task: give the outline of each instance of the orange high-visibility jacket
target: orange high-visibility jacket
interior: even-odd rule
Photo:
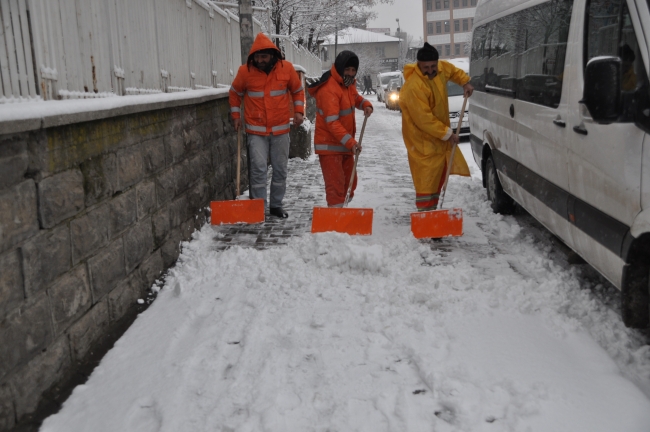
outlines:
[[[373,107],[371,103],[358,94],[355,83],[346,88],[343,84],[343,80],[333,64],[331,70],[323,76],[319,82],[314,84],[308,88],[309,93],[316,99],[317,108],[316,123],[314,139],[314,146],[316,154],[352,154],[352,147],[358,142],[355,140],[356,126],[354,108],[363,109],[367,107]]]
[[[245,128],[247,133],[266,136],[270,134],[278,135],[288,133],[290,129],[290,104],[293,104],[295,112],[304,114],[304,89],[300,79],[292,64],[286,61],[279,59],[268,75],[252,64],[252,57],[255,52],[269,48],[277,50],[280,59],[281,52],[266,35],[259,33],[256,38],[250,51],[247,64],[241,66],[230,88],[229,97],[232,118],[238,120],[241,116],[240,109],[242,96],[244,100]]]

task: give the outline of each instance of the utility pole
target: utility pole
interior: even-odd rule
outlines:
[[[337,55],[338,37],[338,21],[337,21],[335,29],[335,50],[334,57],[335,59]]]
[[[396,31],[398,39],[398,59],[397,70],[401,70],[400,66],[400,62],[402,55],[401,35],[401,31],[399,22],[399,18],[396,18],[397,26],[397,31]]]
[[[242,64],[246,64],[249,53],[253,43],[253,8],[250,0],[239,0],[239,12],[240,28],[241,50],[241,58]]]

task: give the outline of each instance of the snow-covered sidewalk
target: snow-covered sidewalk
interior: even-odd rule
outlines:
[[[355,237],[331,233],[310,235],[305,224],[279,239],[287,244],[269,248],[242,247],[244,234],[206,225],[184,248],[178,263],[170,272],[155,302],[141,315],[107,355],[85,385],[77,387],[60,412],[44,421],[42,432],[101,431],[282,431],[442,431],[604,431],[647,432],[650,428],[650,351],[638,333],[624,328],[617,313],[607,306],[612,290],[587,286],[579,268],[559,265],[548,243],[541,242],[514,218],[492,214],[475,165],[473,179],[453,177],[448,190],[449,205],[464,208],[465,236],[436,242],[418,242],[409,233],[409,213],[414,210],[413,193],[401,132],[401,116],[378,105],[368,124],[359,170],[360,184],[352,206],[375,208],[373,236]],[[317,182],[300,198],[288,197],[289,202],[324,205],[322,186]],[[318,172],[317,160],[290,162],[292,174]],[[223,236],[231,236],[232,247],[223,249]],[[473,165],[467,144],[462,147],[467,160]]]

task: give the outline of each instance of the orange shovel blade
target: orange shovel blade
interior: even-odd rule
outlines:
[[[242,223],[260,223],[265,222],[264,199],[256,199],[248,200],[217,201],[210,202],[211,210],[211,224],[216,225]]]
[[[462,209],[457,208],[453,209],[445,209],[421,212],[411,213],[411,229],[414,237],[419,239],[426,238],[438,238],[450,236],[461,236],[463,233],[463,220]]]
[[[311,233],[327,232],[330,231],[342,233],[346,233],[350,235],[371,235],[372,231],[373,209],[351,208],[332,208],[316,207],[313,209],[312,228]]]

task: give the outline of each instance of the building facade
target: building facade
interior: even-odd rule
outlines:
[[[471,38],[477,0],[423,0],[423,20],[425,40],[437,49],[441,58],[449,59],[470,56],[467,51]]]
[[[335,59],[337,54],[344,50],[349,50],[355,52],[360,60],[359,74],[373,76],[379,72],[398,70],[399,51],[401,42],[398,38],[371,31],[350,27],[339,30],[338,37],[331,35],[327,36],[320,48],[320,54],[323,70],[329,70]]]

